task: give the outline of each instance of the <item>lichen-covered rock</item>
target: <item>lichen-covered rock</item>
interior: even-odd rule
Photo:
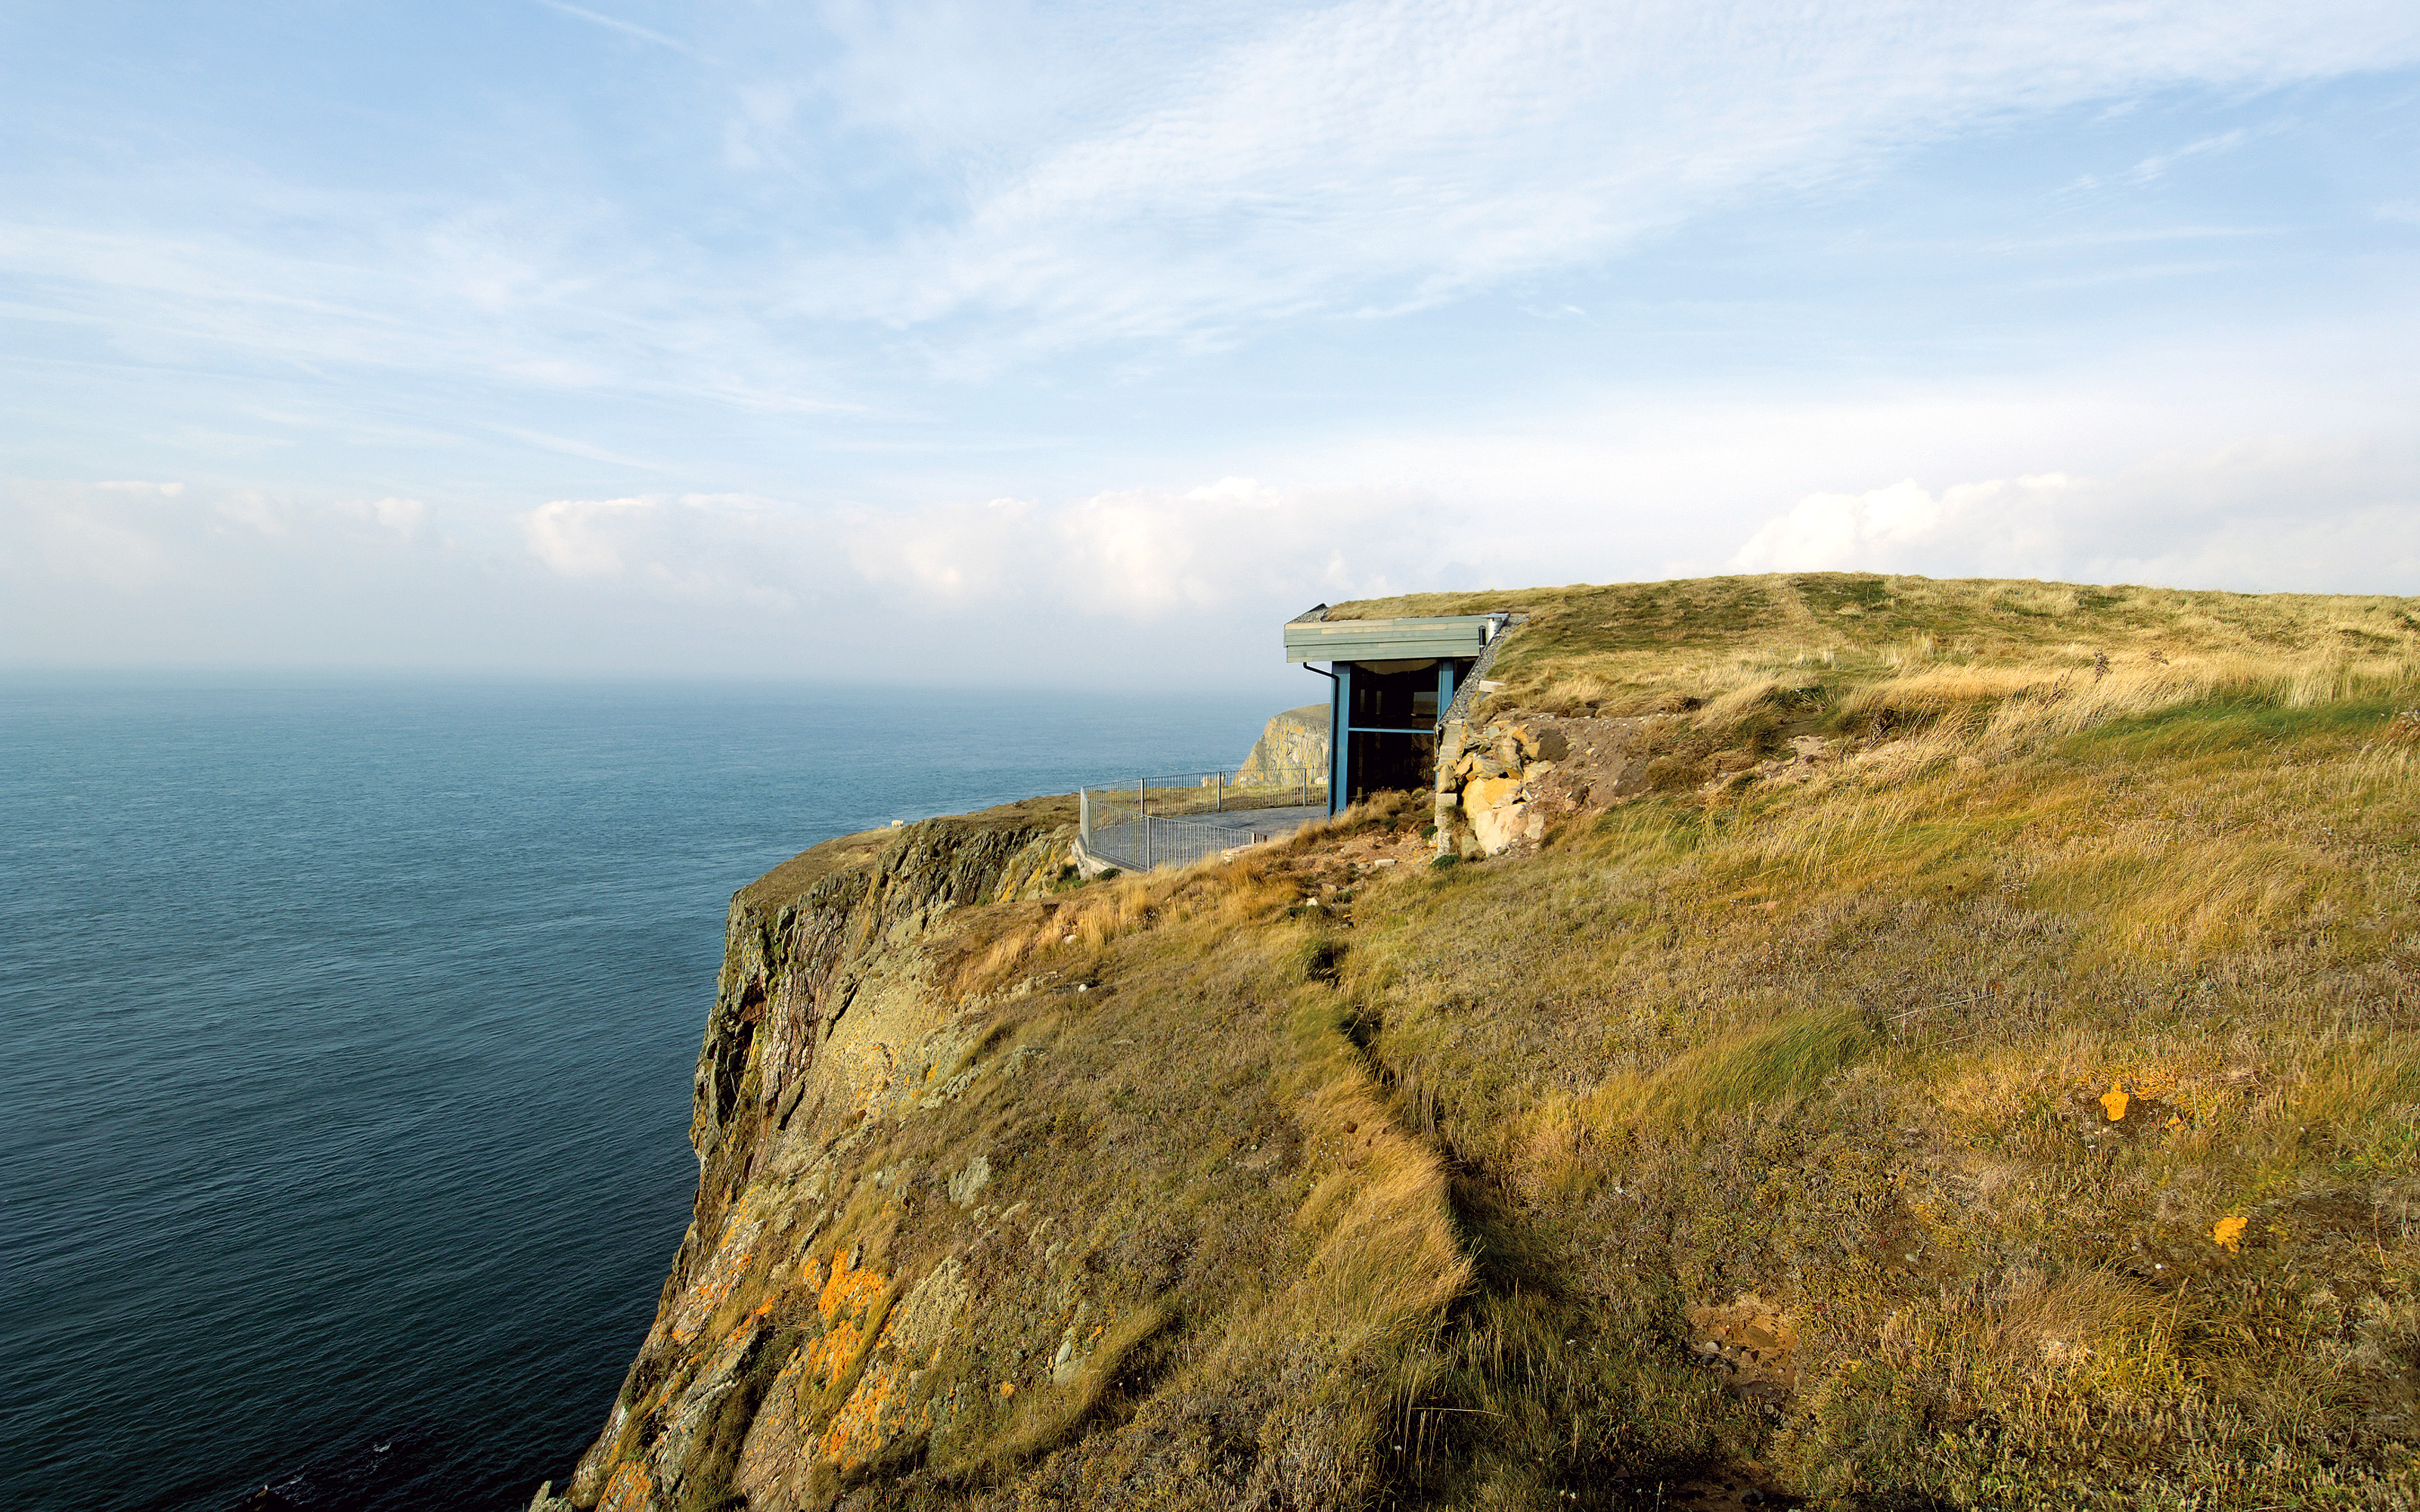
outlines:
[[[1329,761],[1329,705],[1324,702],[1284,711],[1270,719],[1235,777],[1238,786],[1296,784],[1326,773]]]
[[[702,1166],[698,1197],[657,1317],[604,1430],[583,1458],[568,1491],[574,1504],[633,1512],[670,1508],[742,1473],[766,1485],[783,1476],[779,1424],[813,1407],[820,1458],[845,1465],[881,1437],[897,1368],[873,1357],[895,1286],[845,1253],[821,1257],[814,1242],[833,1217],[828,1201],[852,1186],[902,1193],[913,1172],[883,1165],[854,1180],[864,1119],[917,1103],[939,1106],[954,1077],[933,1075],[939,1062],[966,1057],[935,944],[960,910],[1036,891],[1063,859],[1072,835],[1066,800],[1038,800],[988,812],[845,838],[810,850],[734,896],[727,927],[725,961],[697,1066],[690,1135]],[[783,1298],[814,1299],[785,1310]]]
[[[1286,993],[1305,983],[1291,953],[1264,954],[1282,980],[1202,968],[1230,927],[1206,915],[1179,941],[1109,968],[1106,931],[1156,928],[1155,897],[1184,881],[1102,883],[1068,898],[1021,898],[1057,872],[1058,817],[991,814],[831,841],[742,890],[730,912],[726,963],[696,1077],[699,1195],[650,1332],[568,1491],[572,1505],[617,1512],[998,1504],[1341,1505],[1368,1491],[1395,1381],[1426,1379],[1400,1357],[1428,1348],[1470,1269],[1454,1242],[1441,1161],[1393,1129],[1365,1061],[1332,1019],[1307,1025]],[[1062,964],[1001,974],[1034,950]]]

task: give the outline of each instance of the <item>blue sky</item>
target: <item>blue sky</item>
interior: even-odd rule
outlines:
[[[392,667],[601,674],[989,678],[1109,686],[1140,673],[1291,691],[1273,625],[1318,598],[1832,565],[2239,588],[2420,592],[2420,10],[2406,3],[1630,4],[963,5],[358,4],[223,8],[15,4],[0,14],[0,665]]]

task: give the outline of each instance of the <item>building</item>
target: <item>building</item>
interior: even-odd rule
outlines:
[[[1437,730],[1464,686],[1512,617],[1504,614],[1406,618],[1330,620],[1324,603],[1284,625],[1285,657],[1297,663],[1327,662],[1330,685],[1328,811],[1332,814],[1371,793],[1388,790],[1426,791],[1433,786]]]

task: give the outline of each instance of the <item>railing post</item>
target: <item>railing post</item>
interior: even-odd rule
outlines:
[[[1149,826],[1147,808],[1147,778],[1138,778],[1138,805],[1139,820],[1142,834],[1142,870],[1147,872],[1152,867],[1152,836]]]
[[[1214,772],[1214,811],[1223,811],[1223,771]]]

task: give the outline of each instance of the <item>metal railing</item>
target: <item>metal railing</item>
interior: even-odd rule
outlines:
[[[1197,861],[1280,837],[1326,810],[1327,774],[1324,769],[1257,770],[1245,782],[1232,769],[1139,778],[1130,782],[1079,788],[1079,826],[1085,849],[1097,858],[1126,870],[1145,870]]]

